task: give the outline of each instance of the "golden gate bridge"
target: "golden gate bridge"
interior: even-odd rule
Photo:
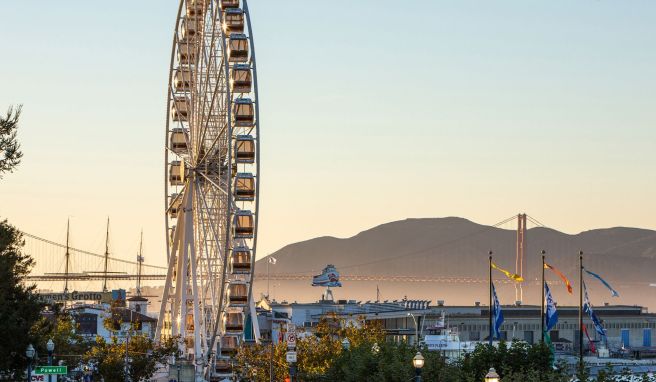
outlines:
[[[130,282],[136,282],[137,288],[142,281],[165,281],[167,266],[144,263],[144,256],[139,253],[130,260],[109,252],[109,228],[105,240],[105,252],[101,253],[77,248],[65,243],[56,242],[27,232],[22,232],[25,242],[24,251],[35,259],[35,265],[26,281],[49,284],[50,289],[58,289],[67,290],[69,282],[101,282],[105,292],[109,281],[124,287]],[[341,279],[347,281],[415,282],[469,284],[487,283],[487,279],[473,277],[453,276],[432,277],[405,275],[372,275],[342,274]],[[525,214],[517,214],[488,227],[492,228],[507,227],[517,222],[517,239],[515,272],[521,275],[524,256],[525,238],[528,220],[536,226],[544,227],[541,223]],[[314,272],[302,273],[254,273],[255,281],[264,280],[278,281],[311,280]],[[517,290],[517,298],[521,301],[521,290]]]

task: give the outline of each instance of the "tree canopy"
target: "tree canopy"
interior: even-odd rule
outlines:
[[[21,105],[15,109],[11,106],[8,110],[5,117],[0,117],[0,180],[5,172],[12,172],[15,167],[19,164],[23,154],[20,150],[20,145],[17,140],[16,134],[17,136],[18,123],[22,108]]]
[[[34,264],[34,260],[22,251],[24,241],[19,230],[12,226],[6,220],[0,222],[0,333],[3,333],[3,338],[0,342],[0,369],[8,373],[13,373],[26,367],[27,361],[25,351],[29,343],[36,343],[37,339],[31,329],[40,318],[41,305],[34,293],[35,286],[24,284],[25,278],[29,273]]]

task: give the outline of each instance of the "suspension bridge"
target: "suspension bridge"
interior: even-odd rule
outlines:
[[[67,290],[70,284],[80,289],[86,282],[86,287],[102,282],[102,287],[105,291],[109,282],[116,286],[124,288],[136,285],[140,286],[141,281],[165,281],[167,266],[144,263],[144,258],[140,253],[131,260],[126,256],[119,256],[109,252],[109,230],[107,230],[104,253],[96,252],[75,247],[26,232],[22,232],[25,242],[25,252],[35,259],[35,265],[27,279],[31,282],[37,282],[41,287],[45,286],[52,290]],[[418,282],[458,284],[474,284],[485,283],[488,281],[480,278],[456,276],[452,277],[433,277],[402,275],[376,275],[342,274],[341,279],[345,281]],[[517,236],[516,273],[521,274],[524,254],[527,221],[536,226],[543,227],[540,222],[523,213],[509,217],[487,228],[509,228],[517,222]],[[269,274],[262,272],[253,274],[255,281],[267,280],[274,281],[311,281],[314,271],[300,273],[279,273]],[[466,236],[455,240],[467,240]],[[345,264],[344,268],[348,269],[352,266]],[[391,259],[380,259],[379,261],[386,261]]]

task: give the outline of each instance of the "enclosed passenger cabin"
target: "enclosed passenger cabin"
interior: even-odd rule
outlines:
[[[190,65],[195,64],[197,56],[197,46],[191,41],[179,41],[178,44],[178,55],[179,63],[183,65]]]
[[[224,15],[223,29],[226,35],[229,36],[236,33],[243,33],[244,29],[244,14],[242,10],[238,8],[230,8],[225,10]]]
[[[228,357],[217,357],[215,365],[215,371],[220,374],[227,374],[232,373],[232,366],[231,359]]]
[[[244,317],[243,313],[239,312],[229,312],[224,314],[224,326],[225,332],[242,332],[244,329]]]
[[[191,87],[191,83],[192,75],[191,70],[187,67],[179,67],[175,70],[174,79],[174,83],[175,91],[178,92],[186,91],[190,91]]]
[[[250,273],[251,269],[251,265],[252,253],[248,247],[240,246],[233,248],[230,261],[232,274],[246,274]]]
[[[186,330],[190,330],[190,331],[194,330],[194,320],[193,313],[187,313],[186,316]]]
[[[189,101],[187,97],[181,97],[175,97],[171,103],[171,116],[174,121],[181,121],[185,122],[188,121],[189,109]]]
[[[179,161],[171,161],[169,168],[169,181],[172,186],[176,186],[183,185],[184,181],[184,166],[183,162]]]
[[[194,336],[192,335],[187,335],[184,339],[185,347],[188,349],[194,349],[195,341]]]
[[[240,3],[240,1],[238,0],[221,0],[220,4],[222,9],[231,8],[235,8],[239,7]]]
[[[247,135],[239,135],[236,137],[235,148],[235,158],[237,163],[254,163],[255,157],[255,140],[253,136]]]
[[[254,234],[254,218],[253,214],[249,211],[243,210],[238,210],[235,215],[234,220],[235,238],[252,238]]]
[[[238,126],[253,126],[255,117],[254,106],[252,99],[247,98],[238,98],[234,100],[232,114],[233,119]]]
[[[240,306],[245,306],[248,302],[248,286],[245,282],[235,281],[231,281],[228,287],[227,292],[227,297],[231,307]]]
[[[247,93],[251,92],[252,86],[252,74],[249,65],[245,64],[235,64],[231,71],[230,76],[231,89],[233,93]]]
[[[208,6],[210,1],[206,0],[188,0],[185,2],[187,7],[186,11],[187,16],[203,16]]]
[[[190,16],[183,19],[180,23],[179,31],[181,40],[188,42],[198,36],[198,35],[201,30],[202,20],[201,16],[195,17]]]
[[[238,337],[235,335],[228,335],[221,337],[221,354],[224,355],[228,355],[233,354],[237,351],[238,347]]]
[[[236,33],[229,36],[228,47],[228,58],[230,62],[245,62],[248,60],[249,52],[249,44],[247,36],[243,34],[238,34]]]
[[[176,218],[182,203],[182,195],[175,193],[174,193],[170,195],[169,200],[169,214],[171,218]]]
[[[255,179],[253,175],[249,173],[238,173],[235,178],[234,191],[234,196],[236,201],[253,201],[255,197]]]
[[[187,151],[187,142],[183,128],[173,128],[170,134],[169,148],[173,151],[177,153],[183,153]]]

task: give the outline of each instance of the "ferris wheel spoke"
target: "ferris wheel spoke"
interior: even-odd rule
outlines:
[[[196,173],[200,174],[205,180],[206,181],[217,190],[227,196],[229,194],[227,188],[228,187],[224,187],[217,183],[205,173],[202,171],[197,171]]]
[[[215,301],[214,289],[215,291],[215,274],[213,270],[214,259],[211,255],[214,249],[210,249],[211,243],[211,239],[216,242],[217,238],[215,235],[213,239],[209,238],[208,228],[206,224],[199,224],[199,229],[200,227],[205,253],[205,264],[209,287],[211,294],[211,301]],[[208,217],[205,216],[205,212],[207,207],[202,198],[200,192],[200,186],[196,190],[196,198],[201,221],[205,221]]]

